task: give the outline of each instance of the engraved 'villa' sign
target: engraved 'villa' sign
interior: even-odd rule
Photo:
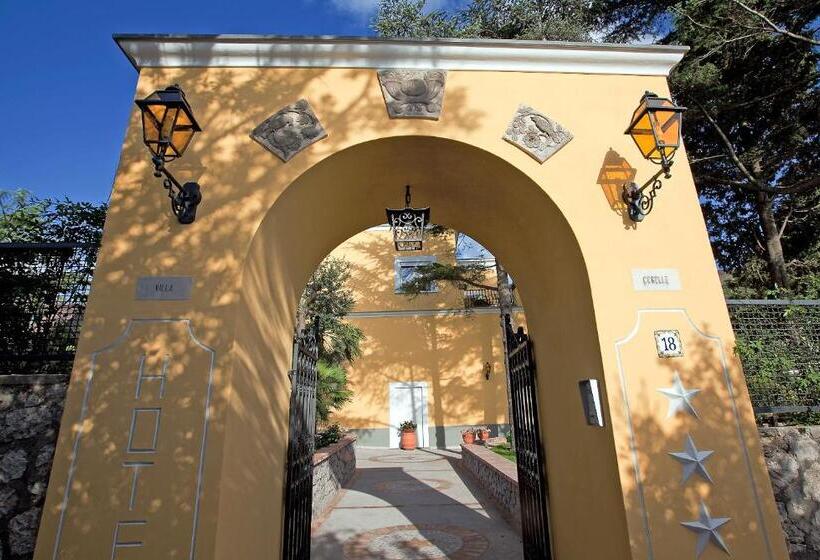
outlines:
[[[164,300],[169,301],[178,300],[188,300],[191,298],[192,286],[192,277],[173,276],[150,276],[148,277],[140,277],[137,282],[136,295],[136,300]]]

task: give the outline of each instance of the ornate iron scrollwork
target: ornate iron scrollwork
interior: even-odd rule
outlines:
[[[164,163],[160,158],[154,156],[153,161],[155,166],[154,177],[160,177],[164,174],[163,186],[168,192],[168,196],[171,202],[171,208],[173,213],[181,224],[190,224],[195,220],[197,208],[202,199],[201,190],[199,184],[195,182],[187,182],[181,185],[169,171],[165,168]]]
[[[622,194],[622,200],[627,206],[627,211],[631,220],[635,222],[641,222],[652,211],[657,193],[662,187],[661,174],[666,173],[666,179],[670,176],[667,169],[662,169],[646,182],[643,186],[639,187],[633,182],[625,185]]]
[[[653,210],[654,200],[657,195],[657,191],[662,188],[662,181],[656,176],[651,182],[651,186],[648,182],[644,187],[639,188],[636,183],[631,183],[625,186],[623,191],[622,198],[627,207],[628,214],[631,220],[635,222],[640,222]]]

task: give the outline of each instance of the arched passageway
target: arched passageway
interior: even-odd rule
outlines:
[[[382,222],[385,205],[394,204],[404,184],[414,185],[414,203],[432,207],[433,220],[468,232],[500,258],[515,275],[522,299],[526,302],[531,336],[538,350],[540,374],[541,428],[546,443],[552,510],[559,512],[551,521],[558,534],[572,533],[568,526],[589,520],[602,503],[622,501],[611,434],[607,430],[586,430],[577,411],[577,371],[601,371],[600,353],[585,262],[571,228],[544,190],[510,164],[493,155],[460,142],[431,137],[409,136],[370,141],[336,153],[307,171],[289,186],[272,208],[254,237],[243,273],[233,388],[242,408],[230,410],[223,478],[231,502],[243,507],[225,515],[242,517],[249,536],[267,535],[271,546],[279,542],[278,525],[282,495],[288,414],[288,385],[285,373],[290,365],[296,301],[309,275],[331,249],[355,233]],[[576,554],[583,548],[590,557],[611,552],[614,545],[627,549],[625,518],[608,515],[601,527],[607,539],[571,543]],[[571,544],[555,541],[556,551]],[[578,461],[581,448],[586,459]],[[270,497],[262,503],[259,494]]]

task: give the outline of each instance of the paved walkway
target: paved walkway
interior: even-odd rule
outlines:
[[[505,521],[482,492],[474,487],[473,481],[453,466],[459,461],[459,453],[445,450],[418,450],[407,452],[394,449],[357,449],[357,472],[348,489],[344,490],[338,502],[319,519],[314,520],[311,553],[312,560],[429,560],[445,558],[460,560],[517,560],[523,558],[520,537]]]

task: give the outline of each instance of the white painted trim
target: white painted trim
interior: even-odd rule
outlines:
[[[767,526],[756,484],[751,458],[742,427],[736,398],[737,394],[730,377],[723,341],[719,336],[709,334],[698,327],[685,308],[638,308],[635,324],[629,334],[615,342],[616,358],[624,406],[630,438],[630,446],[634,473],[641,511],[644,531],[647,541],[647,560],[655,560],[652,535],[646,503],[638,450],[628,393],[626,375],[622,360],[621,348],[632,340],[639,333],[643,316],[650,314],[680,314],[699,335],[714,342],[720,350],[720,363],[730,400],[738,441],[743,452],[747,478],[756,508],[757,518],[766,548],[768,560],[774,559]]]
[[[204,462],[205,458],[216,355],[216,351],[199,340],[194,333],[191,320],[182,318],[144,318],[142,319],[130,319],[124,330],[113,342],[90,354],[91,362],[90,367],[85,376],[86,383],[79,417],[76,423],[77,430],[72,449],[66,481],[59,509],[59,516],[52,555],[52,560],[57,560],[70,497],[73,489],[73,479],[76,472],[81,440],[84,433],[93,381],[99,355],[113,350],[128,339],[135,324],[159,324],[182,323],[186,325],[189,337],[196,345],[210,354],[207,391],[204,401],[204,411],[203,428],[197,468],[190,547],[188,558],[192,560],[196,557],[196,538],[198,529],[200,502],[203,495]]]
[[[398,256],[394,258],[394,293],[400,294],[402,286],[400,270],[406,266],[421,266],[437,262],[437,257],[430,255],[420,255],[416,256]],[[439,292],[437,284],[433,283],[433,289],[423,291],[424,294]]]
[[[426,381],[419,381],[415,382],[391,382],[388,387],[389,421],[390,419],[388,448],[399,448],[399,443],[398,424],[407,418],[400,419],[394,412],[397,412],[396,408],[393,401],[394,389],[413,389],[417,388],[421,389],[421,416],[422,420],[417,427],[418,447],[429,447],[429,429],[428,408],[427,404],[428,398],[428,385]]]
[[[667,76],[689,48],[680,46],[465,39],[390,39],[359,37],[306,37],[231,35],[147,35],[119,34],[113,38],[137,70],[149,67],[305,67],[441,69],[452,70],[537,72]]]

